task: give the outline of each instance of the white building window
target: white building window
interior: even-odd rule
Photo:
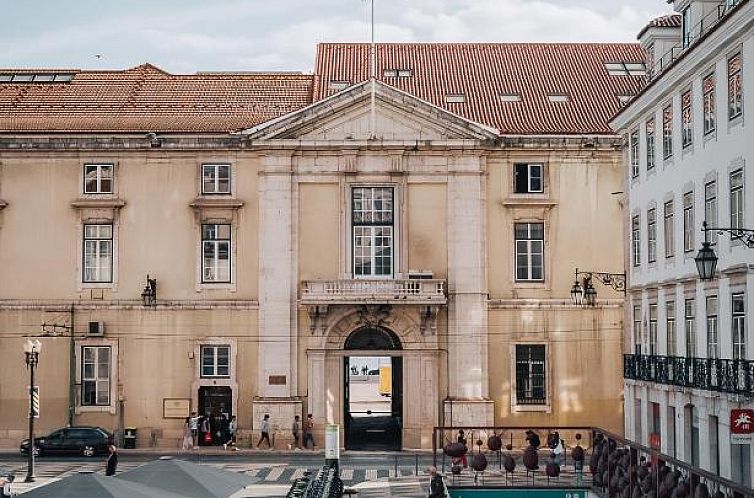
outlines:
[[[514,175],[515,193],[543,193],[543,164],[516,164],[514,168]]]
[[[704,191],[705,199],[705,209],[704,218],[709,227],[717,227],[717,192],[716,181],[713,180],[706,183]],[[707,232],[711,243],[716,244],[717,240],[717,231]]]
[[[231,283],[231,224],[202,224],[202,283]]]
[[[631,170],[631,174],[632,178],[637,178],[639,175],[639,134],[638,130],[631,133],[630,138],[630,152]]]
[[[85,224],[83,227],[84,231],[83,238],[83,269],[82,280],[86,283],[111,283],[113,271],[113,224]]]
[[[354,187],[352,191],[352,222],[353,244],[353,273],[355,277],[389,277],[393,275],[394,245],[394,189],[390,187]]]
[[[705,77],[703,81],[704,135],[714,132],[716,128],[715,82],[715,75],[712,73]]]
[[[744,186],[743,171],[741,168],[730,173],[730,223],[732,228],[744,228]]]
[[[652,170],[655,166],[655,122],[654,118],[647,120],[646,125],[646,143],[647,165],[647,170]]]
[[[657,355],[657,343],[658,311],[656,302],[649,305],[649,355]]]
[[[684,304],[685,340],[686,338],[686,357],[696,357],[696,341],[695,318],[695,304],[694,299],[685,299]]]
[[[656,209],[650,209],[647,213],[647,227],[648,231],[647,235],[648,253],[648,262],[656,262],[656,239],[657,235],[656,226]]]
[[[632,261],[634,267],[638,267],[641,263],[640,250],[641,246],[640,233],[640,219],[638,215],[632,218],[632,233],[631,237],[632,243]]]
[[[82,346],[81,403],[82,406],[106,406],[110,405],[111,376],[111,346]]]
[[[682,145],[684,148],[692,145],[693,141],[694,128],[693,127],[693,111],[691,91],[684,92],[681,97],[682,109]]]
[[[231,194],[231,166],[228,164],[202,164],[202,194]]]
[[[728,95],[729,119],[732,120],[742,115],[743,111],[743,97],[742,74],[742,65],[741,54],[739,53],[728,59]]]
[[[668,300],[666,303],[666,356],[676,356],[677,352],[677,348],[676,344],[677,338],[676,327],[675,304],[675,300]]]
[[[691,10],[691,6],[685,8],[682,12],[682,43],[684,48],[688,47],[692,42],[692,29]]]
[[[515,223],[515,229],[516,261],[516,281],[540,281],[544,280],[544,223]]]
[[[693,191],[683,194],[683,223],[684,245],[684,252],[690,252],[694,250],[694,232],[695,234],[694,225],[694,198]]]
[[[84,194],[109,194],[113,193],[113,164],[86,164],[84,167]]]
[[[634,354],[638,355],[642,354],[642,326],[641,305],[633,305],[633,314],[632,318],[633,322],[633,332]]]
[[[737,293],[732,295],[732,330],[733,352],[733,359],[746,359],[746,332],[745,295],[742,293]]]
[[[672,258],[674,255],[674,202],[671,200],[664,203],[664,236],[665,258]]]
[[[673,154],[673,138],[672,140],[673,127],[672,104],[664,108],[663,113],[663,155],[664,159],[669,159]]]
[[[201,345],[201,378],[211,378],[215,377],[230,378],[230,345]]]
[[[718,309],[718,296],[706,296],[706,303],[707,339],[707,358],[719,358]]]
[[[546,376],[546,349],[545,345],[516,345],[515,355],[516,365],[516,403],[520,405],[543,405],[547,404]]]

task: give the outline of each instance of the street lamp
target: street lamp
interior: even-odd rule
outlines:
[[[35,460],[34,420],[39,414],[39,402],[38,393],[35,386],[35,369],[38,364],[40,354],[42,346],[39,340],[34,340],[28,339],[23,346],[27,368],[30,372],[28,425],[29,423],[28,467],[25,482],[35,482],[35,472],[34,468]]]
[[[718,259],[713,249],[709,240],[709,229],[706,222],[703,222],[702,229],[704,233],[705,237],[702,247],[694,259],[696,264],[697,270],[701,280],[711,280],[714,276]]]
[[[626,273],[609,273],[603,272],[581,271],[577,268],[575,271],[575,282],[570,293],[574,304],[578,306],[596,306],[597,292],[591,281],[595,279],[604,285],[612,288],[617,291],[626,293],[625,281],[626,277]]]
[[[157,294],[156,287],[157,287],[156,278],[151,278],[147,274],[147,283],[141,295],[142,300],[145,307],[156,306],[156,298]]]

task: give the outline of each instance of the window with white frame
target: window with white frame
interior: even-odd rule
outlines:
[[[231,224],[202,224],[201,232],[202,238],[201,242],[202,252],[202,283],[231,283]]]
[[[649,355],[657,355],[657,342],[658,312],[657,303],[649,303]]]
[[[673,120],[672,111],[673,113],[672,103],[663,109],[663,155],[664,159],[669,159],[673,154],[673,141],[672,137],[673,129]]]
[[[630,152],[631,170],[631,174],[632,178],[637,178],[639,175],[639,133],[637,129],[636,131],[632,132],[630,136]]]
[[[228,164],[202,164],[202,194],[231,194],[231,166]]]
[[[732,120],[742,115],[743,111],[743,97],[742,74],[742,64],[741,53],[737,53],[728,60],[728,97],[729,119]]]
[[[633,332],[634,354],[639,355],[642,353],[642,326],[641,305],[634,305],[632,310]]]
[[[83,227],[83,270],[82,279],[84,283],[111,283],[113,275],[113,224],[85,224]]]
[[[82,358],[81,365],[81,406],[106,406],[110,405],[111,375],[112,356],[110,346],[83,346],[81,349]]]
[[[113,193],[113,164],[84,164],[84,194],[109,194]]]
[[[648,209],[647,216],[647,227],[648,231],[647,233],[648,255],[648,262],[656,262],[656,240],[657,236],[656,225],[656,209]]]
[[[707,358],[719,358],[718,322],[718,296],[706,296],[706,311],[707,333]]]
[[[665,258],[672,258],[674,255],[674,206],[673,199],[664,203],[664,224],[663,228],[664,234],[664,238]]]
[[[733,359],[741,360],[746,358],[746,327],[745,323],[746,319],[745,308],[745,295],[742,293],[732,294],[732,330],[733,352]]]
[[[693,141],[694,128],[693,127],[693,118],[692,95],[690,90],[682,94],[681,98],[682,108],[682,145],[684,148],[692,145]]]
[[[540,281],[544,280],[544,223],[515,223],[516,268],[516,281]]]
[[[201,378],[226,378],[230,377],[230,351],[231,349],[229,345],[201,345]]]
[[[645,127],[646,127],[646,143],[647,165],[647,170],[652,170],[655,166],[655,122],[654,118],[647,120]]]
[[[691,10],[691,6],[687,6],[681,13],[682,17],[682,44],[684,48],[688,47],[692,42],[692,29]]]
[[[696,341],[695,318],[695,302],[693,298],[684,300],[684,316],[685,328],[686,350],[686,357],[696,357]]]
[[[520,405],[543,405],[547,404],[546,378],[546,349],[545,345],[522,345],[518,344],[515,349],[516,371],[516,403]]]
[[[632,258],[633,266],[637,267],[641,264],[640,250],[641,246],[640,233],[640,217],[637,215],[632,218],[632,233],[631,237],[632,243]]]
[[[353,273],[355,277],[391,277],[393,273],[394,249],[394,189],[390,187],[353,187],[352,193]]]
[[[514,175],[515,193],[543,193],[543,164],[536,163],[534,164],[516,164],[514,167]]]
[[[695,234],[694,225],[694,198],[693,191],[684,193],[683,198],[683,218],[684,252],[690,252],[694,250],[694,232]]]
[[[715,179],[705,183],[704,193],[705,197],[705,208],[704,219],[708,226],[713,227],[717,227],[717,188]],[[708,232],[709,239],[712,244],[716,244],[717,240],[717,231]]]
[[[677,348],[676,344],[677,338],[676,327],[675,304],[675,300],[667,300],[665,304],[666,306],[666,356],[676,356],[677,352]]]
[[[703,84],[703,100],[704,122],[704,134],[706,135],[715,131],[716,129],[715,79],[714,72],[704,77]]]
[[[732,228],[744,228],[744,186],[743,169],[738,169],[730,173],[729,177],[730,185],[730,223]]]

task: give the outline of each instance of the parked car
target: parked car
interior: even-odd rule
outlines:
[[[36,455],[61,454],[75,454],[87,457],[108,453],[108,446],[114,443],[113,435],[101,427],[85,426],[75,426],[52,431],[49,435],[35,438]],[[20,450],[23,455],[27,455],[29,450],[29,439],[24,439],[20,446]]]

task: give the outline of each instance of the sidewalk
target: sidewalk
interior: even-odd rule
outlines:
[[[118,453],[122,455],[137,456],[175,456],[198,455],[216,456],[231,455],[262,455],[291,456],[324,455],[324,449],[307,450],[269,449],[243,448],[236,450],[230,449],[224,450],[221,446],[213,447],[199,447],[193,450],[185,451],[178,449],[166,447],[141,448],[131,449],[118,448]],[[432,449],[419,449],[417,450],[387,451],[363,451],[341,450],[340,455],[370,456],[401,455],[405,456],[422,455],[432,455]],[[0,449],[0,456],[17,456],[25,459],[26,457],[21,455],[18,449]]]

